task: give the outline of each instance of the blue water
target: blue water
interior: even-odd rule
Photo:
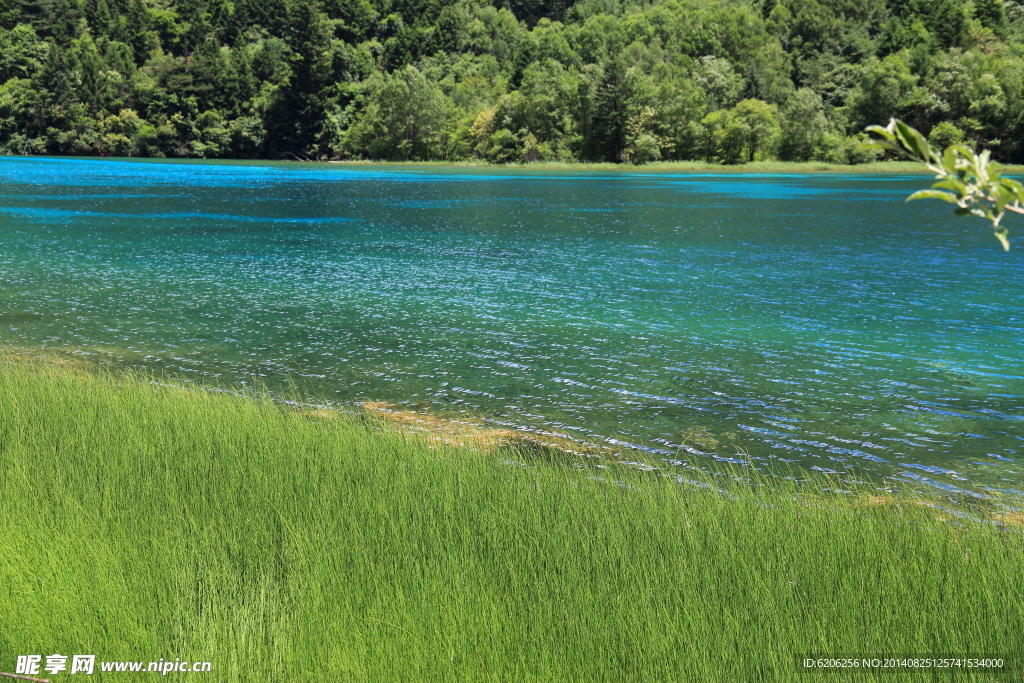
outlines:
[[[0,341],[19,347],[40,347],[221,384],[260,381],[282,394],[291,387],[329,401],[381,400],[436,411],[467,410],[500,424],[563,433],[588,442],[638,446],[670,468],[680,456],[767,464],[780,459],[852,479],[863,473],[902,480],[909,486],[983,495],[990,490],[1019,491],[1024,450],[1024,274],[1020,247],[1004,254],[982,220],[956,219],[939,203],[903,204],[903,197],[926,184],[926,176],[696,174],[355,167],[259,163],[239,164],[0,158]]]

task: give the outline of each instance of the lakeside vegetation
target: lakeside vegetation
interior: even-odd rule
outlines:
[[[922,131],[940,148],[957,141],[989,149],[1000,162],[1024,162],[1024,3],[1008,0],[422,0],[0,0],[0,149],[3,153],[222,158],[535,161],[635,163],[688,160],[709,163],[784,160],[844,164],[874,161],[880,152],[860,149],[864,127],[898,117]]]
[[[556,161],[512,162],[501,164],[478,160],[448,161],[403,161],[348,160],[329,162],[345,166],[377,165],[400,167],[430,166],[479,168],[498,167],[506,169],[519,168],[534,170],[559,169],[573,170],[652,171],[739,173],[812,173],[816,172],[933,175],[918,162],[889,160],[868,162],[854,165],[811,161],[780,161],[776,160],[756,161],[737,164],[726,164],[702,161],[651,161],[639,166],[608,162],[560,162]],[[999,166],[1002,172],[1013,175],[1024,173],[1024,165],[1003,164]]]
[[[100,372],[81,366],[6,358],[0,365],[0,613],[17,617],[0,621],[0,671],[20,653],[91,652],[102,660],[189,659],[211,661],[218,681],[459,680],[574,681],[793,680],[795,655],[812,653],[1005,654],[1019,657],[1024,608],[1018,582],[1024,565],[1024,538],[1018,521],[1004,526],[945,514],[917,496],[899,497],[866,486],[862,496],[838,493],[824,476],[801,483],[781,479],[770,487],[689,470],[673,476],[626,467],[578,468],[519,448],[484,452],[411,437],[370,416],[322,416],[251,397],[157,385],[144,375]],[[963,676],[956,680],[1010,680],[1010,675]],[[917,681],[918,674],[888,674],[887,681]],[[832,675],[806,674],[800,680],[832,680]]]
[[[795,174],[818,173],[869,174],[901,174],[933,176],[920,162],[891,160],[874,161],[856,165],[809,161],[800,162],[771,160],[729,164],[701,161],[654,161],[636,165],[608,162],[545,161],[498,163],[477,159],[447,161],[439,160],[397,161],[391,160],[350,159],[346,160],[316,161],[281,160],[289,163],[318,164],[346,167],[379,166],[393,168],[467,168],[542,171],[549,170],[634,172],[709,172],[727,174],[791,173]],[[1012,176],[1024,174],[1024,165],[1012,164],[998,164],[999,171]],[[160,163],[187,161],[183,159],[149,158],[130,158],[134,162],[150,162]],[[224,159],[217,162],[244,164],[260,163],[254,160]],[[129,158],[119,157],[104,159],[113,162]]]

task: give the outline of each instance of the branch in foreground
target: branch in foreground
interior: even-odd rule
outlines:
[[[891,119],[887,127],[869,126],[866,130],[882,137],[864,143],[861,147],[889,150],[924,163],[928,169],[936,174],[937,181],[928,189],[912,193],[906,201],[927,198],[939,199],[957,206],[953,213],[960,215],[973,215],[985,218],[991,222],[995,235],[1005,250],[1009,250],[1008,230],[1000,223],[1008,211],[1024,215],[1024,186],[1018,181],[1001,176],[996,163],[991,161],[989,149],[978,154],[964,144],[954,144],[941,151],[930,143],[918,130],[896,119]]]

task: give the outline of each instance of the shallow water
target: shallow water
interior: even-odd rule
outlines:
[[[861,471],[953,491],[1019,490],[1024,446],[1024,318],[1021,246],[1005,255],[981,220],[957,220],[939,203],[903,204],[904,197],[927,181],[921,176],[688,174],[353,167],[0,158],[0,342],[58,348],[223,384],[259,379],[278,392],[291,387],[333,401],[375,399],[442,410],[468,409],[510,426],[563,432],[592,441],[638,445],[669,462],[685,452],[762,464],[781,459],[826,471]]]

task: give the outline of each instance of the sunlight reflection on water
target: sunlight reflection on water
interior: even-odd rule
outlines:
[[[1018,487],[1024,388],[1020,251],[1004,254],[980,226],[952,220],[941,207],[903,206],[902,199],[921,179],[892,176],[742,175],[351,168],[278,164],[169,163],[0,158],[0,335],[9,344],[73,349],[205,381],[228,383],[260,379],[279,392],[291,387],[335,401],[371,399],[478,412],[502,424],[641,448],[668,461],[687,453],[728,461],[791,460],[822,471],[862,470],[952,492]]]

